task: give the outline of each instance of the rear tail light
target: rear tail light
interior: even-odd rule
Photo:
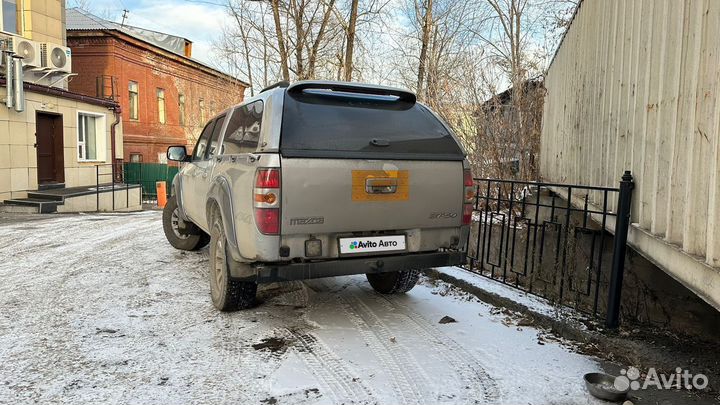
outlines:
[[[280,169],[258,169],[256,173],[255,186],[257,188],[280,188]]]
[[[463,207],[463,225],[468,225],[471,223],[473,210],[473,205],[471,204],[464,204]]]
[[[258,229],[262,234],[271,235],[275,235],[279,234],[279,208],[255,208],[254,212],[255,216],[256,225]]]
[[[257,170],[255,179],[253,196],[254,216],[257,229],[263,234],[270,235],[278,235],[280,230],[280,188],[281,184],[280,177],[280,170],[277,168],[262,168]]]
[[[472,222],[473,204],[474,200],[476,196],[476,190],[473,179],[472,174],[470,169],[465,169],[463,172],[463,184],[464,188],[463,199],[463,225],[468,225]]]
[[[464,203],[473,203],[473,199],[475,198],[475,187],[471,171],[469,169],[465,169],[463,173],[464,195]]]

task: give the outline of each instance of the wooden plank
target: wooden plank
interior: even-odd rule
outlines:
[[[654,192],[657,182],[658,174],[656,168],[656,144],[659,115],[659,97],[663,83],[663,75],[665,71],[665,36],[667,24],[667,12],[668,2],[665,0],[660,2],[653,2],[653,21],[648,42],[650,46],[646,68],[648,72],[646,86],[648,91],[645,108],[645,128],[643,148],[644,159],[640,175],[643,179],[643,183],[637,190],[640,207],[639,225],[646,229],[651,229],[653,214],[656,208]]]
[[[711,178],[708,174],[708,169],[712,167],[713,160],[717,161],[717,155],[713,154],[715,141],[717,137],[718,103],[720,52],[720,9],[717,1],[704,0],[700,11],[702,24],[698,24],[698,34],[701,38],[699,49],[699,66],[696,95],[694,102],[695,120],[692,131],[688,133],[688,147],[686,202],[686,214],[683,231],[683,247],[689,254],[703,255],[707,248],[707,240],[708,218],[717,215],[717,211],[709,211],[709,202]]]

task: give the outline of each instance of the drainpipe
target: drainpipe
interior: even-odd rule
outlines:
[[[22,60],[23,58],[16,55],[13,56],[14,62],[14,103],[14,108],[16,112],[21,112],[25,110],[24,90],[23,85],[24,80],[23,73],[23,65]]]
[[[6,84],[7,94],[6,105],[8,109],[13,108],[14,104],[13,102],[14,98],[14,91],[13,87],[14,83],[13,55],[13,53],[9,51],[3,51],[3,56],[5,59],[5,64]]]
[[[113,177],[114,182],[119,179],[118,173],[116,171],[116,127],[120,124],[121,120],[121,110],[120,105],[112,108],[115,120],[111,126],[111,157]]]

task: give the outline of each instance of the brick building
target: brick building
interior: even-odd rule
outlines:
[[[192,43],[188,39],[107,21],[77,9],[68,9],[67,14],[67,44],[73,51],[73,71],[79,75],[70,82],[70,89],[76,92],[102,98],[111,98],[119,102],[123,112],[124,144],[124,160],[132,162],[164,162],[165,151],[169,145],[184,144],[193,145],[205,122],[218,112],[243,100],[246,84],[191,57]]]

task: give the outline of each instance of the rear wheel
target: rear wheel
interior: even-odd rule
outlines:
[[[166,237],[170,244],[177,249],[190,251],[199,249],[207,245],[210,240],[210,236],[205,233],[194,224],[189,222],[185,222],[185,228],[180,228],[179,208],[177,202],[176,197],[172,196],[168,200],[163,210],[163,229]]]
[[[380,273],[370,273],[366,274],[368,281],[375,291],[384,294],[404,293],[410,291],[416,284],[419,279],[420,271],[418,270],[406,270],[408,271],[403,271]]]
[[[255,305],[257,289],[257,284],[253,282],[245,282],[233,280],[230,277],[228,261],[227,242],[220,217],[215,216],[211,230],[210,251],[210,281],[211,297],[213,305],[218,309],[222,311],[231,311],[250,308]]]

